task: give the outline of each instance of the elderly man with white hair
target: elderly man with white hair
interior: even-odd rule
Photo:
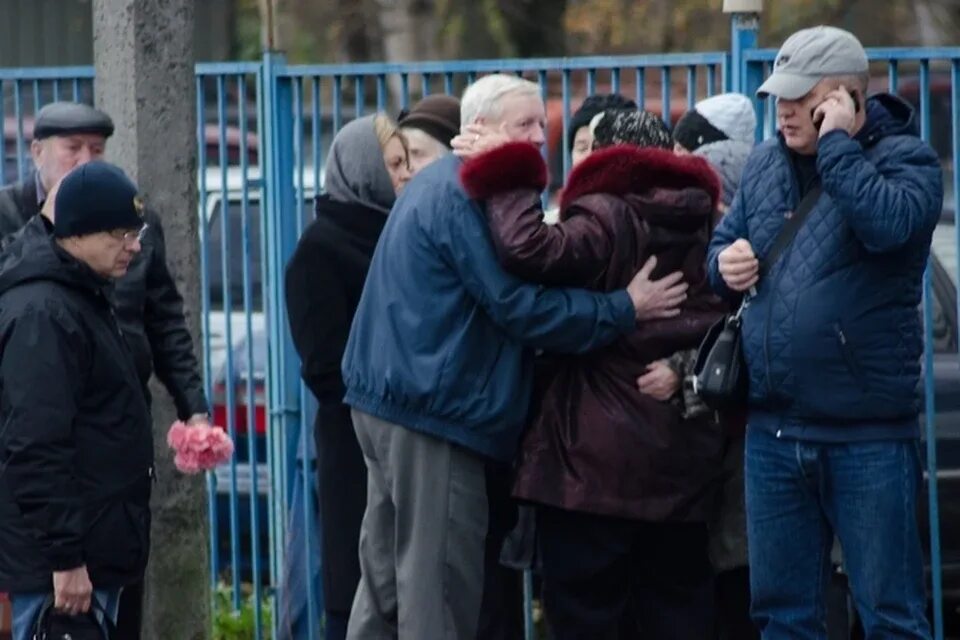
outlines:
[[[679,273],[651,281],[652,264],[647,264],[626,289],[604,293],[528,285],[501,270],[480,205],[467,197],[459,179],[460,157],[450,153],[425,169],[403,192],[392,210],[374,256],[343,359],[346,404],[351,405],[354,425],[368,469],[368,502],[360,536],[361,580],[350,617],[348,638],[476,638],[484,589],[484,564],[490,518],[487,463],[509,462],[515,454],[530,402],[533,354],[537,348],[560,352],[582,352],[598,348],[635,329],[638,320],[675,316],[687,292]],[[463,95],[461,121],[465,132],[478,125],[500,132],[503,138],[541,146],[544,142],[545,111],[538,85],[512,76],[491,74],[471,85]]]

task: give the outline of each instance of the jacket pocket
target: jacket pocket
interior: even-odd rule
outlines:
[[[844,331],[842,326],[839,322],[835,322],[833,326],[841,354],[852,376],[862,390],[867,391],[866,381],[853,348],[848,339]]]

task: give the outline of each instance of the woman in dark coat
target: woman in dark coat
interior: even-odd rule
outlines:
[[[345,391],[340,372],[340,362],[375,247],[398,192],[410,177],[405,142],[395,125],[385,115],[361,117],[345,126],[333,140],[325,171],[325,193],[316,199],[316,219],[307,227],[287,267],[285,286],[288,316],[293,340],[302,362],[302,378],[319,403],[314,430],[317,452],[322,540],[322,565],[327,638],[343,638],[360,574],[357,546],[366,500],[366,466],[352,427],[349,408],[341,403]]]
[[[675,318],[644,322],[635,333],[602,350],[579,356],[546,356],[540,360],[530,429],[523,440],[513,495],[537,505],[539,547],[547,618],[556,639],[646,637],[662,640],[710,637],[712,622],[711,568],[707,550],[707,522],[713,507],[723,440],[719,426],[709,414],[686,420],[677,372],[668,372],[644,394],[635,381],[674,354],[696,348],[711,324],[721,316],[720,302],[710,294],[703,265],[720,189],[718,178],[703,158],[675,156],[669,149],[673,142],[662,120],[646,112],[606,112],[594,131],[597,150],[573,171],[562,196],[559,224],[544,225],[539,201],[546,173],[538,150],[526,144],[506,144],[466,162],[461,175],[470,196],[484,200],[494,243],[504,268],[523,278],[547,284],[611,290],[624,286],[652,255],[658,259],[652,278],[682,270],[690,294]],[[620,624],[625,616],[631,619],[625,632]]]

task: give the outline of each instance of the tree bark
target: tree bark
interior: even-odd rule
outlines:
[[[148,204],[163,217],[169,268],[184,299],[186,321],[199,354],[200,283],[196,180],[197,160],[193,34],[195,0],[93,0],[95,80],[96,105],[111,115],[117,128],[108,146],[108,159],[122,167],[136,183]],[[184,476],[176,471],[164,438],[176,415],[173,403],[162,387],[153,383],[154,446],[158,481],[154,487],[151,508],[153,517],[151,554],[145,582],[143,630],[145,639],[203,640],[210,632],[209,542],[206,492],[202,476]]]

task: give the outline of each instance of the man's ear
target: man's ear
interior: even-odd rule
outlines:
[[[43,141],[39,140],[34,140],[31,142],[30,149],[31,155],[35,165],[39,162],[39,157],[43,149]]]

